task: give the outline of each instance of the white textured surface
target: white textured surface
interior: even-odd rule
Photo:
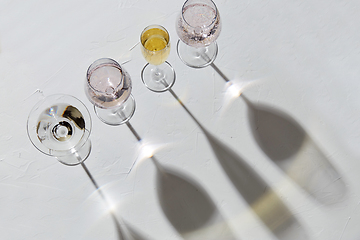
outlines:
[[[160,24],[169,30],[173,48],[168,60],[176,70],[177,78],[173,90],[203,126],[221,142],[241,156],[274,191],[302,227],[309,239],[324,240],[355,240],[360,238],[360,173],[360,83],[360,2],[335,0],[317,1],[216,0],[222,19],[222,31],[218,40],[220,52],[215,64],[228,78],[246,86],[242,92],[251,102],[264,104],[289,115],[303,128],[313,143],[319,147],[335,170],[343,184],[334,190],[346,194],[331,204],[325,204],[313,198],[275,164],[261,149],[251,132],[247,107],[242,98],[226,101],[225,82],[213,68],[195,69],[188,68],[178,59],[175,49],[177,38],[174,26],[183,1],[124,0],[86,1],[0,0],[0,238],[17,240],[80,239],[117,239],[113,222],[107,212],[107,208],[81,167],[68,167],[37,151],[29,141],[26,132],[26,120],[31,107],[44,96],[59,93],[74,95],[83,101],[91,111],[93,122],[91,138],[93,150],[86,164],[93,176],[109,199],[115,204],[115,213],[144,236],[151,239],[182,239],[163,212],[157,195],[156,170],[150,159],[137,164],[130,174],[127,173],[135,160],[139,159],[140,145],[126,126],[112,127],[104,125],[97,118],[85,96],[83,88],[87,67],[98,58],[109,57],[121,62],[132,77],[137,108],[131,123],[144,141],[164,146],[155,153],[160,163],[188,176],[188,181],[202,186],[215,206],[221,219],[226,221],[237,239],[277,239],[249,207],[232,183],[211,149],[204,133],[189,116],[169,92],[158,94],[146,90],[140,79],[140,72],[145,62],[137,45],[141,30],[149,24]],[[294,169],[297,174],[306,178],[307,164]],[[269,201],[270,216],[276,216]],[[297,239],[295,234],[287,239]]]

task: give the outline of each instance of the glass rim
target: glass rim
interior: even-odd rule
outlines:
[[[206,26],[204,26],[205,28],[209,27],[214,24],[218,17],[219,16],[217,7],[215,3],[211,0],[207,0],[210,1],[214,8],[215,12],[215,17],[213,19],[211,23]],[[186,4],[190,1],[192,0],[186,0],[182,7],[181,14],[182,19],[183,19],[186,24],[193,28],[195,28],[198,26],[194,26],[190,24],[186,20],[184,16],[184,8]]]
[[[80,148],[88,141],[92,130],[92,121],[90,113],[88,109],[83,102],[76,97],[71,95],[65,94],[54,94],[47,96],[42,99],[35,104],[30,111],[27,120],[27,134],[30,141],[35,148],[46,155],[51,156],[55,156],[50,152],[59,152],[57,153],[63,152],[63,153],[71,151],[71,150],[80,146]],[[79,142],[74,145],[71,149],[65,150],[56,150],[50,149],[41,144],[39,139],[37,135],[34,135],[33,129],[35,125],[34,124],[34,119],[33,114],[43,110],[42,105],[48,101],[50,101],[55,98],[65,98],[74,100],[78,104],[73,104],[68,101],[60,102],[63,103],[68,104],[78,109],[83,116],[85,121],[85,126],[83,135],[81,137]]]
[[[102,67],[107,66],[111,66],[116,68],[120,71],[121,75],[121,80],[117,86],[113,89],[117,89],[123,83],[124,79],[124,73],[123,69],[119,63],[113,59],[109,58],[101,58],[96,60],[88,67],[88,68],[86,76],[87,85],[94,91],[98,93],[106,93],[105,91],[101,91],[95,88],[90,82],[90,78],[93,72]]]
[[[166,28],[161,25],[155,24],[151,24],[144,28],[140,35],[140,42],[143,49],[149,52],[159,52],[164,51],[170,47],[170,35]],[[166,35],[167,33],[169,39],[166,46],[162,49],[157,51],[153,51],[146,48],[145,47],[142,42],[142,39],[141,39],[143,35],[147,30],[152,29],[154,28],[158,28],[166,32]]]

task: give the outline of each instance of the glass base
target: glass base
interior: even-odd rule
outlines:
[[[100,120],[109,125],[113,125],[114,126],[123,124],[130,120],[130,119],[133,115],[135,111],[135,101],[132,95],[130,95],[130,96],[119,108],[111,109],[105,109],[94,106],[94,109],[97,116],[98,116]]]
[[[164,64],[158,65],[153,65],[149,64],[149,63],[145,65],[141,73],[141,77],[143,82],[146,87],[152,91],[157,92],[163,92],[171,88],[173,85],[175,81],[175,72],[171,65],[167,62],[162,63]]]
[[[207,66],[211,64],[215,59],[217,55],[218,51],[218,47],[216,42],[211,43],[210,45],[202,48],[198,48],[192,47],[186,44],[179,40],[178,39],[177,46],[177,53],[180,59],[188,66],[195,68],[202,68]]]
[[[74,166],[80,164],[86,160],[90,154],[91,150],[91,141],[89,140],[87,140],[81,148],[81,149],[76,150],[75,148],[73,154],[61,156],[56,156],[57,160],[61,163],[70,166]]]

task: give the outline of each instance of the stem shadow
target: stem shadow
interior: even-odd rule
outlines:
[[[140,233],[132,228],[129,224],[125,224],[122,219],[119,218],[115,215],[113,211],[110,211],[110,215],[115,225],[115,226],[117,233],[118,240],[147,240],[147,238],[143,237]],[[81,165],[97,191],[104,202],[110,207],[109,203],[106,198],[106,197],[101,189],[90,172],[86,166],[84,162],[81,162]]]

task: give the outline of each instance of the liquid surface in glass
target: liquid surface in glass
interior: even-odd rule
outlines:
[[[179,37],[183,42],[190,46],[198,48],[208,46],[217,39],[219,35],[221,30],[220,17],[215,8],[209,6],[204,4],[192,4],[183,8],[182,12],[182,16],[179,17],[176,30]]]
[[[169,36],[167,32],[159,28],[153,28],[146,30],[141,36],[141,42],[143,47],[142,50],[143,55],[147,62],[154,65],[159,65],[165,62],[170,52],[170,46],[168,45],[169,41]]]
[[[204,4],[193,4],[188,6],[183,9],[183,16],[185,20],[190,26],[197,27],[206,27],[212,24],[216,16],[216,13],[214,9]]]
[[[79,110],[75,107],[70,105],[64,104],[57,104],[47,109],[41,113],[39,117],[36,132],[37,130],[37,135],[41,143],[45,145],[50,151],[55,150],[68,150],[76,146],[81,139],[84,133],[85,129],[85,122],[83,116]]]
[[[130,77],[127,72],[123,69],[119,69],[117,66],[109,64],[102,64],[91,72],[88,79],[88,83],[87,94],[90,101],[98,107],[103,108],[116,108],[120,106],[129,96],[132,88],[131,84]]]

